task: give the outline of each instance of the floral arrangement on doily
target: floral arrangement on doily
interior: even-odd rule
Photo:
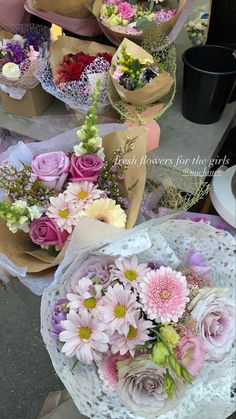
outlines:
[[[165,0],[132,1],[112,0],[102,1],[99,16],[103,24],[104,24],[116,30],[125,34],[137,35],[143,32],[143,31],[153,29],[156,25],[165,23],[175,16],[177,12],[177,8],[171,8],[165,7]]]
[[[14,27],[9,27],[9,31],[7,27],[0,25],[0,83],[18,87],[22,87],[21,83],[27,83],[32,84],[37,84],[37,79],[34,77],[32,72],[36,70],[37,61],[44,56],[47,48],[47,43],[50,38],[49,29],[45,27],[40,28],[38,25],[21,25]]]
[[[7,193],[6,199],[0,200],[0,217],[5,226],[13,233],[12,238],[13,243],[21,243],[22,237],[15,233],[22,232],[27,233],[32,243],[46,250],[50,256],[57,256],[63,248],[79,219],[83,216],[98,219],[120,228],[125,228],[127,219],[126,212],[131,212],[129,198],[133,187],[137,193],[138,178],[131,184],[127,179],[128,166],[124,159],[126,155],[133,152],[136,138],[127,137],[123,143],[115,142],[114,152],[109,160],[105,155],[106,151],[103,146],[103,140],[99,135],[96,125],[97,117],[98,100],[100,89],[100,85],[98,81],[93,94],[93,103],[82,127],[77,133],[81,143],[75,145],[72,152],[55,151],[34,155],[30,160],[30,164],[26,164],[20,161],[20,165],[14,165],[14,161],[4,161],[0,167],[0,188]],[[123,185],[125,179],[126,186]]]
[[[92,67],[96,67],[98,73],[103,72],[107,72],[110,67],[112,56],[108,53],[99,53],[95,56],[90,55],[83,52],[80,52],[76,54],[68,54],[64,56],[62,61],[59,64],[56,76],[55,77],[55,83],[59,89],[61,83],[68,83],[81,80],[82,84],[80,87],[78,84],[78,90],[79,88],[83,90],[87,88],[83,85],[86,77],[87,79]]]
[[[36,76],[41,83],[44,89],[56,97],[64,102],[73,109],[83,112],[87,112],[92,100],[92,93],[98,79],[100,82],[100,91],[98,112],[100,113],[109,106],[109,102],[107,95],[109,72],[112,56],[115,51],[112,47],[107,46],[96,43],[63,36],[53,43],[50,50],[50,57],[42,63],[36,74]]]
[[[231,350],[235,337],[235,305],[226,288],[214,285],[214,272],[197,248],[190,246],[182,258],[182,262],[177,270],[166,265],[155,257],[155,247],[146,255],[114,256],[120,250],[129,248],[129,240],[128,236],[123,243],[114,237],[118,250],[113,247],[102,255],[82,255],[69,271],[66,282],[59,284],[58,292],[54,293],[54,308],[50,305],[52,309],[49,330],[44,328],[44,336],[49,333],[58,341],[57,349],[64,356],[72,359],[71,374],[76,374],[77,365],[83,364],[89,375],[90,365],[96,365],[97,373],[109,392],[113,392],[129,410],[139,417],[155,418],[170,411],[176,407],[185,393],[204,369],[207,361],[219,362],[223,360]],[[134,238],[145,251],[145,238],[142,244],[141,225]],[[47,304],[50,293],[46,291],[43,304]],[[170,258],[172,251],[165,248]],[[69,368],[67,362],[62,368]],[[165,239],[160,240],[164,246]],[[127,417],[132,417],[127,411]]]

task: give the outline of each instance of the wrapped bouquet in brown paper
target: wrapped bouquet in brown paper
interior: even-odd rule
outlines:
[[[124,38],[128,38],[137,43],[141,43],[146,36],[156,37],[161,33],[169,34],[177,22],[187,2],[186,0],[176,0],[168,2],[164,0],[133,1],[129,0],[125,1],[121,0],[112,1],[108,0],[91,0],[89,4],[90,9],[99,22],[101,28],[104,33],[111,41],[117,45],[121,43]]]
[[[13,274],[24,271],[33,274],[39,273],[43,276],[49,269],[58,265],[63,258],[68,243],[75,227],[81,217],[85,216],[99,220],[119,228],[131,228],[136,221],[144,189],[146,174],[146,168],[143,160],[146,150],[146,131],[137,127],[126,129],[120,124],[109,124],[96,127],[99,90],[98,85],[93,92],[93,104],[83,126],[77,133],[78,137],[69,133],[44,142],[25,145],[21,143],[11,149],[1,158],[2,162],[0,168],[0,188],[5,194],[0,202],[0,265]]]
[[[28,0],[29,5],[34,8],[46,12],[52,12],[66,17],[77,18],[85,18],[91,15],[90,11],[86,7],[86,0],[66,0],[68,1],[62,0]]]
[[[112,56],[115,52],[114,48],[94,42],[86,41],[69,37],[61,36],[52,45],[50,49],[50,56],[49,60],[45,60],[42,64],[36,75],[45,90],[64,102],[71,108],[83,112],[87,112],[92,102],[92,93],[96,84],[97,80],[100,80],[99,113],[110,104],[107,95],[108,81],[109,79],[108,72],[110,68]]]
[[[112,59],[112,64],[110,69],[110,73],[113,84],[120,97],[124,102],[138,106],[143,106],[152,104],[168,94],[174,82],[173,77],[163,69],[163,66],[153,59],[152,55],[139,46],[125,38]]]

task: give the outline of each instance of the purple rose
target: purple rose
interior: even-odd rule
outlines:
[[[132,18],[135,14],[135,10],[130,3],[126,2],[123,2],[118,5],[118,12],[121,17],[126,20],[131,20]]]
[[[194,333],[189,329],[182,337],[175,351],[176,356],[179,362],[187,368],[189,372],[193,377],[197,376],[203,367],[205,359],[206,350],[204,346],[202,338]]]
[[[67,231],[61,231],[55,222],[47,216],[42,216],[41,218],[33,220],[30,226],[30,230],[29,234],[32,241],[36,244],[42,247],[55,246],[61,249],[66,241],[69,235]]]
[[[198,330],[208,354],[207,358],[218,361],[223,359],[224,355],[230,351],[235,338],[235,303],[227,297],[227,290],[222,288],[203,288],[191,302],[188,307],[194,320],[196,321]]]
[[[55,303],[54,310],[52,314],[51,322],[53,327],[53,330],[51,331],[51,335],[56,338],[58,339],[59,338],[59,334],[64,330],[61,325],[61,321],[64,320],[66,320],[67,314],[69,310],[68,305],[67,307],[68,300],[64,299],[60,299]]]
[[[186,265],[194,271],[198,276],[202,278],[208,276],[211,270],[211,269],[206,263],[201,253],[193,248],[190,248],[186,256]]]
[[[33,158],[31,165],[32,171],[43,184],[47,187],[60,191],[67,179],[69,171],[70,164],[70,160],[68,156],[64,152],[60,151],[52,152],[39,155]]]
[[[74,182],[88,181],[96,183],[100,174],[102,168],[104,163],[102,159],[96,155],[92,154],[86,154],[78,157],[74,156],[71,158],[71,162],[70,171],[72,178],[70,179],[73,183]]]

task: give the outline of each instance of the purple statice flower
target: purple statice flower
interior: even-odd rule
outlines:
[[[44,42],[44,38],[42,34],[39,34],[37,31],[31,30],[25,34],[26,41],[25,45],[26,47],[33,46],[36,51],[40,51],[39,50],[40,45]]]
[[[187,267],[191,269],[201,278],[208,276],[211,270],[211,269],[204,260],[204,259],[201,253],[194,248],[190,248],[186,256],[186,263]]]
[[[51,335],[57,339],[59,338],[59,335],[63,329],[60,323],[61,323],[62,320],[66,320],[67,314],[69,311],[69,309],[67,305],[68,301],[67,299],[60,299],[55,303],[54,308],[52,315],[51,321],[53,328],[52,332],[51,330]]]
[[[109,281],[110,275],[110,264],[104,263],[100,263],[98,262],[92,265],[87,268],[84,276],[94,280],[98,279],[101,285],[105,285]]]
[[[150,270],[154,270],[158,269],[162,266],[166,266],[166,265],[162,263],[157,263],[152,261],[148,263],[148,268],[152,269]]]
[[[10,57],[10,61],[14,63],[19,65],[20,64],[27,58],[26,54],[23,48],[18,44],[8,43],[7,46],[7,48],[11,55]]]

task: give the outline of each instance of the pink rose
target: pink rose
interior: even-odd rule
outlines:
[[[207,352],[204,346],[203,341],[200,336],[194,334],[191,330],[187,330],[187,331],[182,337],[176,349],[175,353],[178,361],[187,368],[191,375],[195,377],[198,375],[204,364],[205,356],[206,352]]]
[[[122,18],[127,20],[131,20],[132,18],[135,14],[135,10],[132,6],[132,5],[127,2],[123,2],[118,5],[118,12]]]
[[[188,308],[191,312],[192,317],[196,322],[201,337],[207,350],[208,354],[207,358],[218,361],[223,359],[224,355],[230,351],[235,339],[235,302],[227,297],[228,290],[221,288],[202,288],[196,297],[191,302]]]
[[[52,152],[39,155],[34,157],[31,166],[33,172],[42,183],[47,187],[60,191],[64,184],[67,179],[70,165],[70,159],[65,153],[60,151],[55,151],[57,152]]]
[[[61,231],[54,221],[47,216],[42,216],[41,218],[33,220],[30,226],[30,230],[29,234],[32,241],[36,244],[40,246],[57,246],[60,250],[66,241],[69,235],[67,231]]]
[[[70,174],[71,172],[72,179],[69,179],[73,182],[79,182],[84,181],[97,182],[99,176],[104,163],[102,159],[96,155],[92,154],[86,154],[78,157],[72,156],[71,159]]]

